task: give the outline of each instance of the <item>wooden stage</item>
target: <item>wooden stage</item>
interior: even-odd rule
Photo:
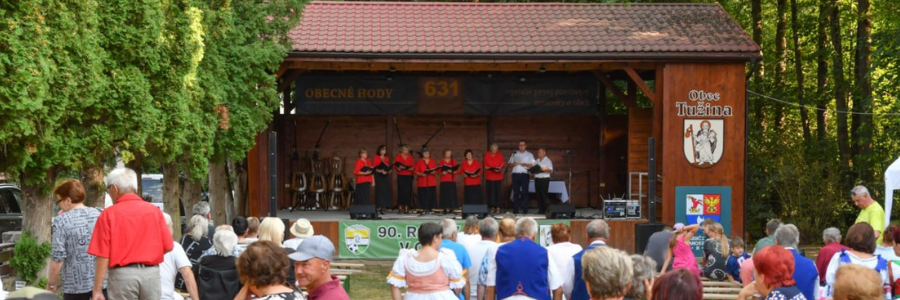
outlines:
[[[289,231],[290,225],[299,218],[305,218],[311,221],[316,234],[324,235],[332,241],[337,249],[338,234],[338,222],[350,220],[349,213],[345,211],[298,211],[278,210],[278,217],[289,221],[286,227]],[[610,226],[610,237],[608,244],[616,248],[621,249],[629,253],[633,253],[635,248],[635,224],[646,223],[645,219],[629,219],[627,220],[607,220]],[[572,229],[572,241],[586,247],[588,245],[585,230],[586,225],[592,220],[587,218],[595,217],[599,218],[601,210],[595,209],[576,209],[576,219],[569,219]],[[389,212],[381,216],[383,220],[438,220],[450,217],[461,219],[461,214],[445,215],[437,214],[419,217],[418,213],[403,215]],[[530,214],[525,216],[532,217],[536,219],[546,219],[544,215]],[[494,218],[499,218],[503,215],[498,215]]]

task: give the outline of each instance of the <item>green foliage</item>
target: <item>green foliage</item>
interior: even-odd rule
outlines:
[[[9,263],[16,271],[18,278],[29,283],[34,283],[38,278],[38,272],[44,268],[51,253],[51,247],[49,243],[38,243],[36,239],[30,236],[28,232],[24,231],[15,246],[13,258],[10,259]]]
[[[204,8],[204,26],[207,30],[204,58],[199,67],[200,85],[204,92],[203,101],[211,108],[216,105],[220,124],[211,153],[216,161],[223,162],[226,157],[241,159],[253,145],[256,134],[266,128],[279,104],[274,74],[290,49],[290,42],[286,33],[298,23],[304,0],[274,0],[265,2],[245,1],[228,2],[224,1],[214,1]]]

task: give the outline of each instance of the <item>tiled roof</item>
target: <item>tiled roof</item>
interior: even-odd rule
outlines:
[[[317,1],[306,4],[300,26],[290,31],[294,52],[311,53],[422,54],[658,54],[738,54],[749,57],[758,56],[760,49],[719,4],[581,4],[559,3],[467,3],[425,2],[343,2]]]

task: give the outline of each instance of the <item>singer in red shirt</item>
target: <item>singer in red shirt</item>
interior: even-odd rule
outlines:
[[[407,214],[411,204],[412,194],[413,172],[415,168],[415,163],[414,159],[410,153],[408,145],[401,145],[400,149],[401,153],[396,156],[394,166],[397,171],[397,192],[398,212],[401,214]]]
[[[417,177],[418,195],[418,205],[421,206],[424,211],[422,215],[431,214],[436,201],[436,177],[437,171],[435,170],[437,163],[430,157],[430,151],[423,149],[422,153],[422,157],[418,162],[415,169],[415,173]],[[432,170],[430,172],[426,170]]]
[[[440,203],[444,214],[448,214],[458,207],[456,180],[460,169],[452,170],[444,170],[445,167],[457,167],[457,164],[452,157],[452,151],[448,149],[443,151],[443,158],[440,162],[441,169],[440,172]]]
[[[504,156],[498,151],[499,147],[496,143],[492,143],[489,149],[489,152],[484,155],[484,173],[487,198],[487,203],[491,210],[491,214],[500,214],[500,196],[501,184],[504,177],[502,170],[504,166]],[[498,170],[492,170],[488,168],[495,168]]]
[[[481,165],[478,161],[474,159],[472,150],[467,149],[464,153],[465,159],[461,167],[464,177],[464,204],[483,204],[482,189],[482,185],[481,181],[483,172]]]
[[[356,178],[355,195],[354,204],[367,204],[371,203],[371,189],[373,185],[373,170],[363,171],[364,167],[373,167],[367,158],[367,151],[364,147],[359,150],[359,158],[356,163],[354,169],[354,174]]]
[[[390,159],[387,154],[387,149],[385,145],[381,145],[377,148],[376,155],[373,159],[372,165],[376,168],[374,176],[376,205],[380,211],[380,215],[385,213],[385,209],[391,207],[391,192],[390,179],[389,175],[392,169],[390,163]]]

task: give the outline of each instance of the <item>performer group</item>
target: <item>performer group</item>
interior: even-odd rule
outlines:
[[[464,151],[462,161],[458,162],[454,159],[452,150],[444,149],[436,160],[429,149],[423,147],[418,160],[414,159],[407,145],[401,145],[399,154],[395,156],[392,164],[385,145],[378,146],[374,156],[370,160],[367,149],[360,148],[353,172],[356,178],[354,204],[372,204],[371,194],[374,186],[374,202],[382,215],[391,205],[391,173],[396,171],[397,197],[397,207],[400,214],[408,214],[413,206],[413,184],[415,180],[416,207],[422,209],[424,214],[432,214],[436,208],[445,214],[453,213],[459,206],[457,191],[458,178],[463,177],[463,204],[488,204],[491,214],[500,214],[501,184],[507,173],[511,173],[513,197],[513,214],[528,214],[529,196],[529,183],[533,175],[540,214],[546,213],[549,203],[549,184],[553,166],[544,148],[538,148],[537,157],[527,150],[526,140],[520,140],[517,149],[506,162],[496,143],[491,144],[481,161],[475,158],[474,152],[468,149]],[[438,196],[438,184],[441,192]]]

